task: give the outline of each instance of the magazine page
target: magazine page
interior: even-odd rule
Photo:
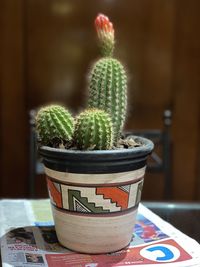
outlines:
[[[34,224],[35,216],[33,213],[32,208],[30,205],[29,201],[25,200],[1,200],[0,203],[0,236],[2,236],[9,228],[13,227],[24,226]]]
[[[13,221],[13,227],[11,221],[4,226],[4,230],[8,225],[9,230],[5,231],[1,239],[1,246],[3,267],[8,266],[48,266],[52,267],[73,266],[86,267],[101,266],[99,267],[108,266],[159,266],[157,267],[166,266],[175,266],[179,267],[200,266],[200,245],[194,240],[190,238],[176,229],[168,223],[164,221],[141,204],[140,205],[132,240],[128,247],[120,251],[108,254],[94,255],[82,254],[73,252],[59,245],[56,235],[52,219],[50,208],[49,201],[45,200],[39,201],[21,201],[21,210],[23,206],[24,217],[26,220],[20,220],[22,224]],[[9,204],[6,203],[8,209]],[[20,202],[17,202],[18,207]]]

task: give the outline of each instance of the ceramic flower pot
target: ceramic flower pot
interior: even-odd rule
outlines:
[[[127,149],[96,151],[81,151],[58,149],[47,147],[40,147],[40,153],[44,162],[48,189],[51,202],[56,231],[59,242],[64,246],[72,250],[85,253],[104,253],[117,251],[127,246],[131,240],[139,202],[140,202],[147,157],[151,152],[153,148],[153,144],[150,140],[139,137],[135,137],[144,145],[131,149]]]

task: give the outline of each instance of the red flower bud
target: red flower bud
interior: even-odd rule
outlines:
[[[114,47],[114,31],[113,24],[110,22],[108,17],[102,14],[98,14],[98,15],[95,20],[95,26],[97,33],[101,50],[103,56],[112,56],[113,51]]]
[[[95,26],[98,33],[99,29],[100,31],[104,31],[106,33],[112,33],[113,35],[114,31],[113,24],[110,22],[108,17],[102,14],[100,14],[96,17],[95,22]]]

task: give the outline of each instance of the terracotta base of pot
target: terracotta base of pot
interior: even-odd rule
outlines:
[[[52,208],[55,224],[56,231],[59,242],[64,246],[72,250],[77,251],[83,253],[87,253],[94,254],[105,253],[117,251],[127,246],[130,242],[132,238],[133,228],[135,224],[135,220],[137,212],[137,208],[125,212],[127,213],[119,212],[97,216],[99,215],[82,214],[76,214],[59,210],[52,205]]]

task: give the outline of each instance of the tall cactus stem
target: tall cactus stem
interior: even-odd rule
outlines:
[[[89,95],[88,104],[89,108],[97,108],[102,109],[109,113],[112,119],[114,132],[114,142],[116,143],[120,136],[123,127],[125,122],[127,107],[127,79],[124,67],[117,59],[106,57],[102,58],[95,63],[90,74],[89,81]]]

